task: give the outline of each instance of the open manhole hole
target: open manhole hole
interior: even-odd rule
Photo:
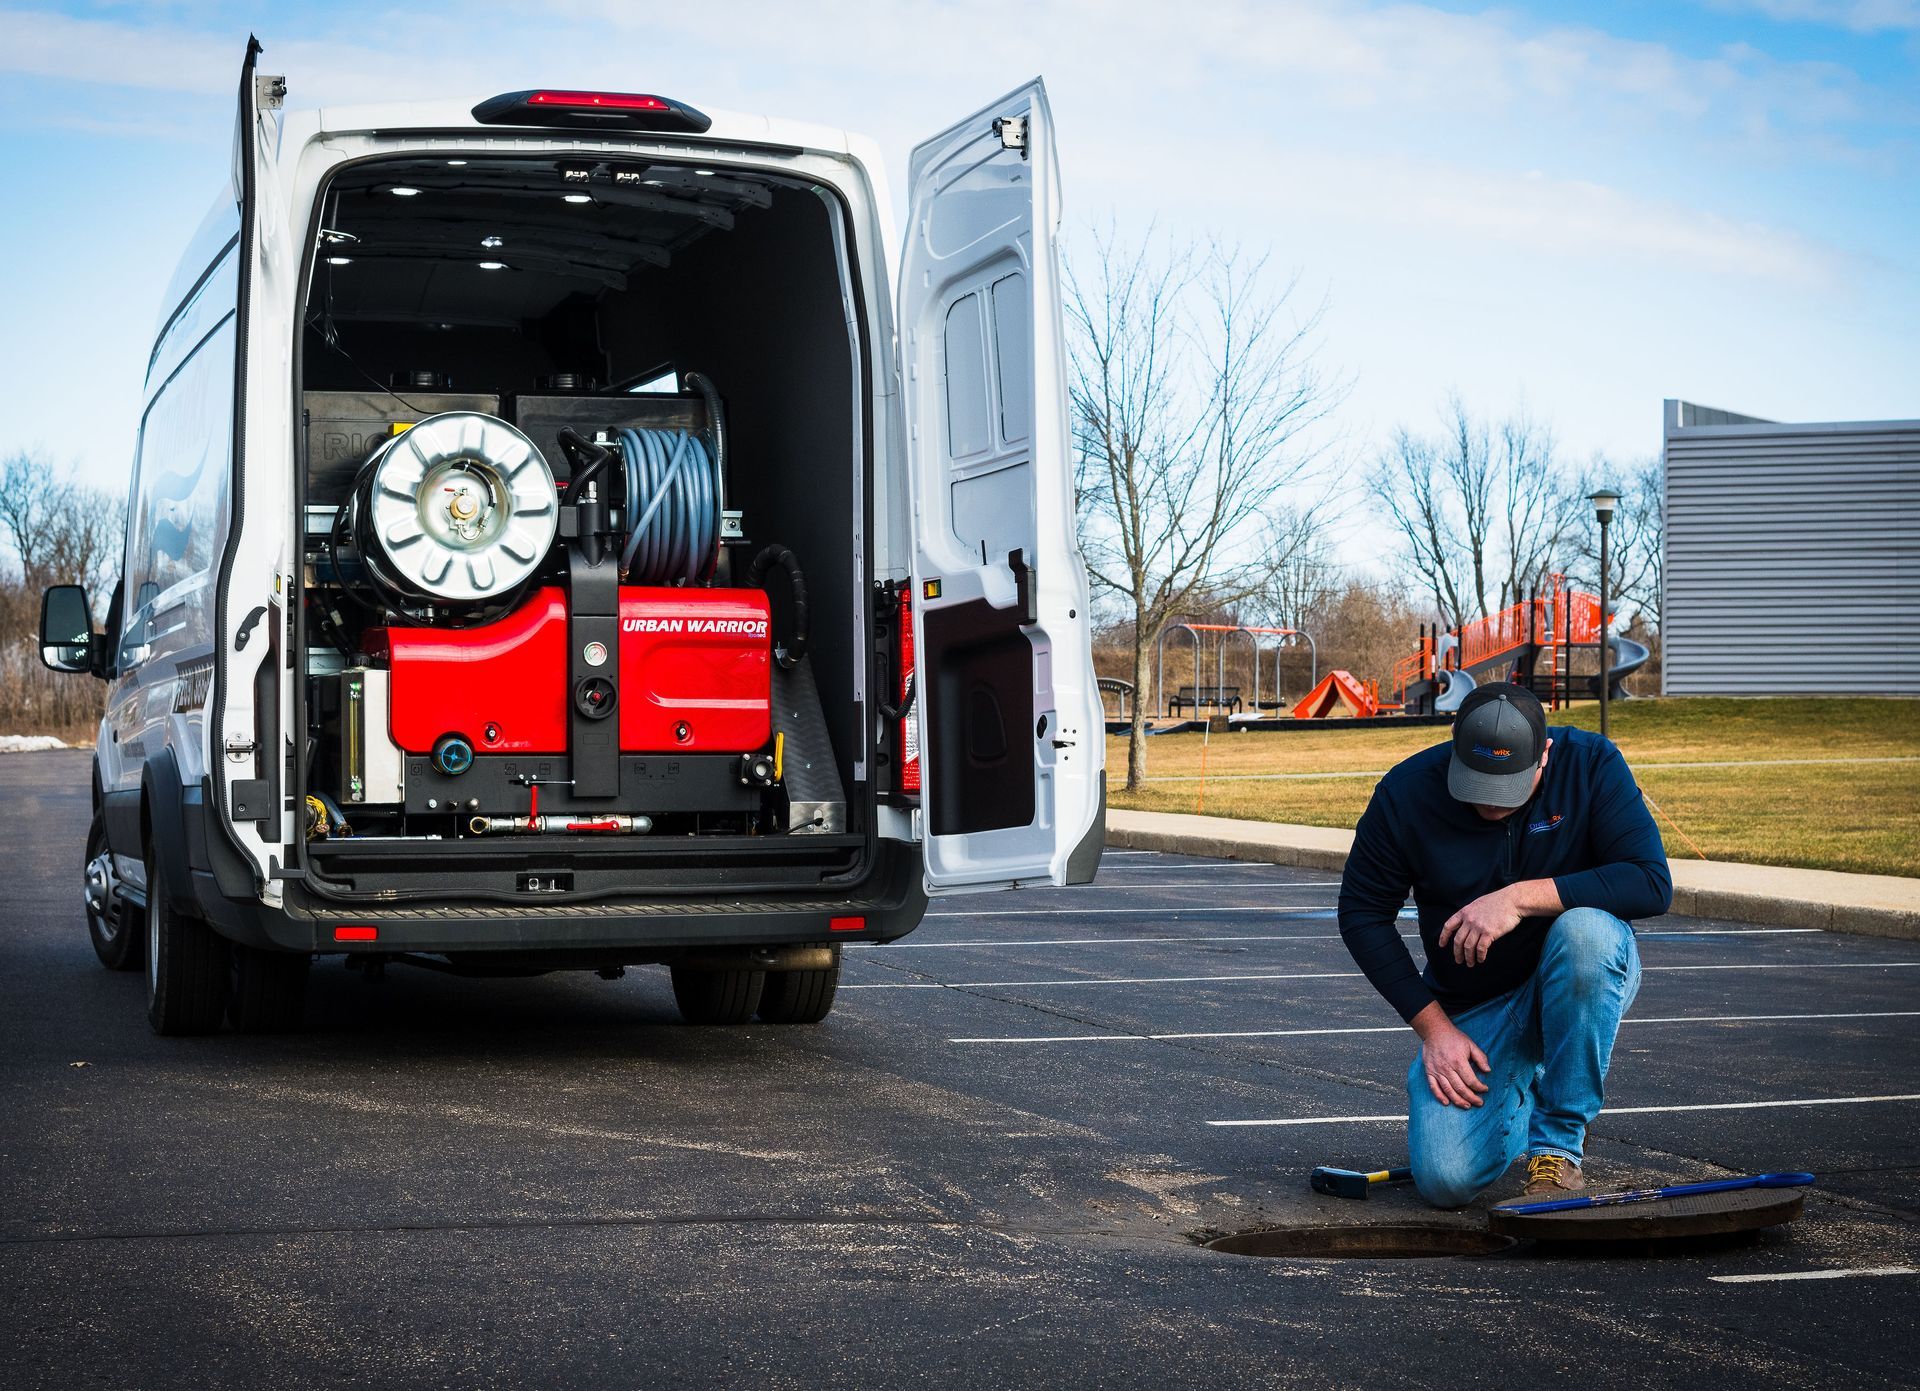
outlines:
[[[1483,1256],[1501,1252],[1515,1245],[1514,1239],[1464,1227],[1433,1225],[1371,1225],[1347,1227],[1278,1228],[1234,1233],[1205,1242],[1206,1249],[1242,1256],[1336,1259],[1396,1259]]]

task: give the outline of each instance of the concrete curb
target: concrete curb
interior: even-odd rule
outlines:
[[[1674,913],[1920,942],[1920,879],[1706,861],[1672,861]],[[1106,845],[1338,872],[1343,869],[1352,838],[1345,830],[1179,814],[1109,810]]]

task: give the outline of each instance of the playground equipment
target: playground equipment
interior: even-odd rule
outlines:
[[[1464,700],[1477,686],[1474,676],[1465,670],[1448,666],[1448,658],[1459,649],[1459,639],[1450,633],[1443,636],[1436,645],[1437,668],[1434,677],[1440,688],[1434,698],[1435,713],[1456,713]]]
[[[1163,710],[1172,715],[1189,708],[1197,715],[1206,707],[1219,708],[1235,721],[1264,718],[1266,712],[1280,709],[1280,656],[1287,646],[1284,639],[1304,640],[1310,651],[1310,682],[1317,682],[1317,647],[1310,633],[1293,628],[1175,621],[1164,627],[1156,644],[1156,690]],[[1178,688],[1170,699],[1165,682],[1165,647],[1168,636],[1176,631],[1186,633],[1193,643],[1194,677],[1193,685]],[[1253,689],[1250,704],[1241,700],[1239,686],[1229,686],[1224,678],[1227,643],[1237,634],[1247,638],[1252,660]],[[1263,641],[1271,638],[1284,640],[1274,647],[1273,701],[1262,700],[1260,677]],[[1201,681],[1202,651],[1206,634],[1214,634],[1215,680],[1209,687]]]
[[[1340,719],[1384,724],[1406,719],[1443,724],[1482,681],[1509,679],[1532,689],[1549,708],[1562,709],[1577,695],[1598,696],[1602,675],[1572,672],[1574,652],[1602,647],[1599,598],[1570,588],[1563,573],[1549,576],[1545,589],[1500,612],[1450,630],[1421,626],[1418,650],[1395,665],[1389,698],[1378,683],[1339,669],[1319,676],[1316,643],[1310,634],[1294,628],[1174,621],[1164,627],[1156,644],[1154,696],[1162,713],[1191,720],[1218,711],[1233,728],[1286,728],[1294,720]],[[1651,658],[1646,645],[1613,633],[1606,635],[1606,678],[1611,698],[1625,698],[1622,682]],[[1310,648],[1310,691],[1288,711],[1279,698],[1281,653],[1302,640]],[[1193,683],[1169,690],[1165,682],[1167,640],[1182,633],[1193,647]],[[1248,642],[1252,674],[1251,700],[1227,680],[1226,650],[1237,634]],[[1103,692],[1118,697],[1123,721],[1129,696],[1140,698],[1126,682],[1108,679],[1101,682]],[[1273,640],[1273,699],[1262,698],[1262,661]],[[1184,722],[1150,729],[1153,734],[1201,727]],[[1205,681],[1203,662],[1211,639],[1213,681]]]
[[[1117,702],[1117,718],[1122,722],[1129,718],[1129,706],[1134,694],[1133,683],[1119,678],[1099,677],[1096,683],[1103,700],[1109,695],[1114,696]]]
[[[1292,713],[1295,719],[1327,718],[1335,715],[1356,719],[1370,719],[1387,709],[1399,707],[1383,706],[1379,698],[1378,683],[1370,680],[1363,682],[1344,669],[1336,669],[1314,686],[1307,696],[1294,706]]]
[[[1537,593],[1500,612],[1447,631],[1421,629],[1419,650],[1398,662],[1391,679],[1401,708],[1408,714],[1442,714],[1457,710],[1461,701],[1481,680],[1508,679],[1531,688],[1549,708],[1563,708],[1578,692],[1597,697],[1602,677],[1598,673],[1575,677],[1570,662],[1576,649],[1601,647],[1600,603],[1597,596],[1570,588],[1563,574],[1552,574],[1545,593]],[[1627,696],[1621,683],[1651,658],[1646,645],[1611,633],[1606,637],[1608,694],[1617,699]]]

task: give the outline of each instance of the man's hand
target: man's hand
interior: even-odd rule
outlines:
[[[1439,934],[1437,945],[1442,951],[1451,946],[1455,961],[1469,968],[1484,962],[1493,943],[1516,927],[1524,915],[1510,887],[1484,895],[1467,904],[1448,918]]]
[[[1449,1020],[1436,1002],[1427,1006],[1413,1018],[1412,1025],[1422,1039],[1421,1056],[1430,1090],[1442,1104],[1471,1108],[1482,1106],[1488,1086],[1478,1075],[1491,1070],[1486,1055],[1472,1039]]]
[[[1451,945],[1455,961],[1469,968],[1484,962],[1493,943],[1511,931],[1527,916],[1555,916],[1564,910],[1556,882],[1550,878],[1517,882],[1473,900],[1447,919],[1437,939],[1437,948],[1444,951]]]

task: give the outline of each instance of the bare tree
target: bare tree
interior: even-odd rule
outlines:
[[[1376,504],[1399,535],[1406,562],[1420,575],[1442,625],[1450,628],[1515,604],[1537,587],[1565,549],[1570,518],[1566,472],[1557,459],[1551,431],[1521,408],[1496,423],[1475,415],[1457,395],[1444,406],[1442,430],[1428,437],[1400,427],[1369,473],[1368,488]]]
[[[1572,514],[1565,471],[1556,463],[1552,434],[1521,409],[1502,422],[1496,430],[1495,465],[1506,565],[1497,607],[1503,609],[1520,602],[1539,587],[1564,550]]]
[[[1598,580],[1598,532],[1586,497],[1603,482],[1620,490],[1621,500],[1610,528],[1610,587],[1613,611],[1631,606],[1657,631],[1663,627],[1664,565],[1664,476],[1661,461],[1651,458],[1629,466],[1616,465],[1599,456],[1588,463],[1568,510],[1575,523],[1570,529],[1573,555],[1589,584]]]
[[[1339,393],[1322,382],[1312,363],[1320,310],[1298,319],[1287,312],[1296,283],[1273,286],[1264,257],[1216,243],[1202,253],[1156,245],[1151,234],[1137,247],[1122,246],[1110,233],[1096,237],[1083,274],[1068,269],[1066,310],[1073,328],[1071,390],[1082,545],[1094,583],[1119,597],[1131,614],[1133,701],[1126,787],[1136,789],[1144,772],[1149,655],[1166,624],[1179,612],[1235,605],[1260,591],[1272,571],[1271,558],[1252,542],[1281,490],[1306,476],[1316,459],[1301,433],[1325,414]]]
[[[0,462],[0,732],[52,733],[67,738],[84,738],[97,723],[104,706],[105,687],[96,682],[74,680],[46,670],[40,662],[37,632],[42,588],[69,581],[86,584],[100,611],[121,560],[126,506],[119,498],[64,478],[39,454],[18,450]]]
[[[1464,553],[1473,596],[1480,617],[1488,614],[1487,590],[1490,561],[1488,551],[1498,512],[1496,495],[1498,479],[1493,459],[1491,431],[1485,421],[1473,417],[1458,394],[1449,398],[1445,433],[1439,456],[1443,475],[1450,485],[1460,524],[1457,541]]]
[[[1301,507],[1276,507],[1270,515],[1260,543],[1271,566],[1268,582],[1255,600],[1254,607],[1260,621],[1267,626],[1304,628],[1307,617],[1341,581],[1327,530],[1333,519],[1327,502]]]
[[[42,454],[18,450],[0,462],[0,531],[19,569],[19,582],[29,592],[57,583],[85,583],[96,599],[119,564],[124,536],[125,502],[116,496],[72,482],[56,472]]]
[[[1442,625],[1456,628],[1465,618],[1457,572],[1460,551],[1450,490],[1437,448],[1429,441],[1415,436],[1403,427],[1396,431],[1391,447],[1377,460],[1368,480],[1368,488],[1400,536],[1409,568],[1423,578]]]

